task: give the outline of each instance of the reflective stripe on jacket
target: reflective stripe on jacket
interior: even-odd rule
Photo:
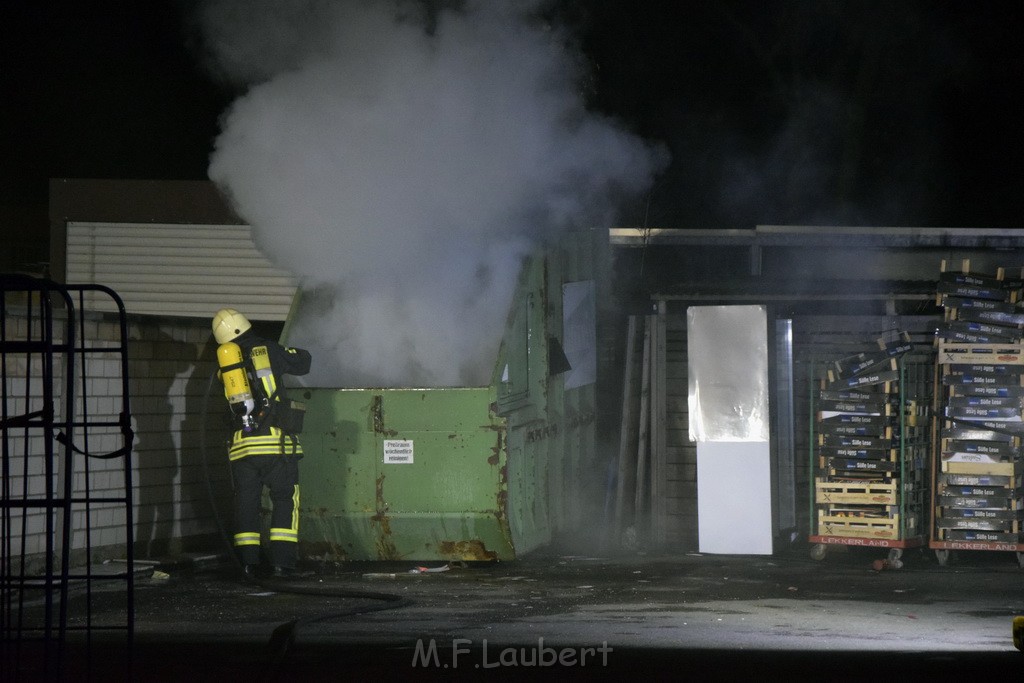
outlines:
[[[269,435],[247,435],[241,429],[234,432],[228,455],[230,460],[236,460],[251,455],[303,455],[301,444],[296,436],[284,434],[281,430],[271,426]]]

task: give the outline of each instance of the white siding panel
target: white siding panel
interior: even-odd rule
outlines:
[[[150,224],[87,222],[67,222],[67,264],[66,281],[71,284],[99,284],[111,288],[122,298],[129,313],[190,317],[210,317],[219,307],[230,306],[238,309],[251,319],[280,321],[286,319],[296,288],[295,278],[288,272],[274,266],[256,247],[250,225]],[[95,311],[111,307],[107,297],[87,302]]]

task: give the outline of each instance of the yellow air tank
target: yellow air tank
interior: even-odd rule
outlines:
[[[242,418],[243,429],[248,432],[255,429],[254,417],[255,403],[244,367],[241,348],[235,342],[225,342],[217,348],[217,358],[220,371],[220,377],[225,389],[225,395],[234,414]]]

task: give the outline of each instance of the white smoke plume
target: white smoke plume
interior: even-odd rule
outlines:
[[[585,108],[580,86],[582,62],[559,30],[530,16],[536,2],[498,2],[424,3],[405,0],[320,1],[214,0],[203,9],[206,44],[219,72],[249,86],[224,116],[208,173],[255,229],[260,250],[320,294],[293,325],[289,341],[314,352],[316,373],[308,383],[320,386],[477,386],[490,380],[522,257],[561,229],[608,227],[618,198],[643,191],[664,160],[660,151]]]

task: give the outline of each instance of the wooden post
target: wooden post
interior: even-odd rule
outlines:
[[[662,500],[661,489],[661,464],[659,458],[660,445],[659,394],[663,368],[660,362],[659,345],[660,317],[656,314],[651,316],[650,352],[649,407],[650,416],[649,439],[649,465],[648,469],[649,483],[649,540],[656,545],[660,540],[660,508]]]
[[[634,524],[638,531],[643,516],[647,492],[647,477],[646,473],[648,442],[650,423],[649,411],[650,399],[651,329],[652,325],[651,316],[646,316],[641,377],[641,385],[639,427],[636,467],[636,478],[634,504]]]
[[[651,338],[651,425],[650,429],[651,489],[652,541],[657,544],[663,544],[666,539],[667,505],[665,484],[667,471],[665,420],[665,381],[666,373],[665,324],[665,302],[659,302],[656,315],[652,316],[653,322]]]
[[[624,522],[627,488],[632,481],[630,447],[634,439],[635,402],[637,398],[634,389],[635,375],[634,371],[635,363],[637,326],[637,316],[630,316],[628,321],[622,394],[622,413],[620,427],[620,443],[619,447],[614,520],[614,538],[619,539],[624,527]]]

